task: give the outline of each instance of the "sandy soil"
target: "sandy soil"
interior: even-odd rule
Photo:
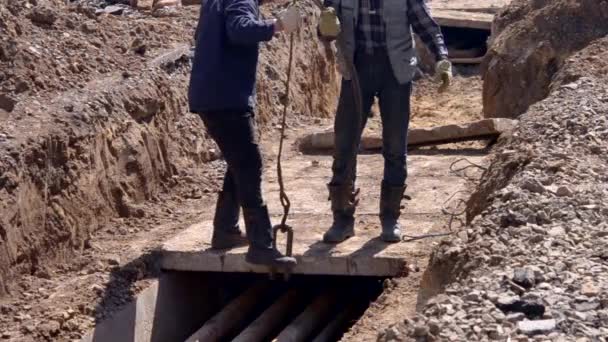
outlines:
[[[175,177],[168,194],[160,194],[144,209],[148,214],[141,218],[122,218],[113,220],[90,237],[82,254],[66,263],[48,267],[35,275],[21,277],[14,294],[1,300],[0,331],[6,339],[17,341],[51,340],[64,341],[77,339],[98,320],[103,319],[127,302],[148,283],[148,279],[157,276],[155,248],[163,241],[195,221],[212,216],[214,194],[219,188],[224,163],[218,161],[210,164],[206,169],[192,172],[187,177]],[[460,180],[448,174],[449,164],[464,155],[478,160],[483,153],[477,146],[450,146],[446,149],[427,149],[416,152],[410,157],[411,187],[414,197],[413,208],[418,208],[424,220],[430,222],[429,231],[443,231],[448,218],[440,213],[440,199],[451,194],[443,193],[439,197],[423,195],[429,188],[440,187]],[[345,339],[359,339],[374,336],[376,323],[401,319],[415,310],[417,289],[433,243],[433,238],[414,242],[410,255],[413,272],[410,277],[396,280],[393,289],[387,292]],[[414,97],[413,125],[426,126],[442,122],[460,122],[479,117],[480,108],[473,105],[471,99],[479,99],[479,79],[457,79],[451,91],[440,96],[444,108],[435,108],[436,98],[432,90],[434,86],[424,81],[419,84]],[[367,174],[361,178],[369,194],[362,223],[377,227],[376,211],[380,174],[365,167]],[[326,156],[301,156],[291,149],[286,164],[296,167],[308,167],[314,161],[319,162],[322,173],[328,177],[331,158]],[[268,131],[263,136],[268,168],[268,181],[272,183],[274,170],[273,162],[276,149],[274,134]],[[294,124],[288,135],[292,141],[302,132],[316,128],[308,125]],[[361,156],[363,164],[381,166],[381,155]],[[323,203],[321,209],[328,205],[322,192],[315,200]],[[278,211],[278,199],[269,197],[268,202]],[[378,129],[377,117],[371,121],[370,129]],[[321,127],[330,124],[330,120],[321,120],[316,123]],[[425,186],[420,180],[432,181],[438,184]],[[298,204],[297,193],[293,193],[293,202]],[[407,232],[421,233],[411,228]],[[317,182],[327,182],[320,178]],[[409,220],[407,213],[403,219]]]
[[[156,248],[164,241],[194,221],[210,217],[223,172],[223,162],[213,160],[217,153],[203,133],[197,118],[184,113],[187,63],[170,64],[157,70],[149,66],[156,56],[191,41],[198,8],[182,8],[176,17],[155,18],[145,11],[124,16],[98,15],[89,7],[53,0],[23,3],[0,0],[0,31],[8,38],[0,43],[0,146],[0,270],[11,279],[0,279],[0,292],[9,291],[0,301],[0,338],[11,341],[67,341],[80,338],[84,332],[132,299],[158,273]],[[291,142],[302,132],[331,124],[329,117],[336,93],[336,78],[317,43],[310,39],[312,30],[303,31],[296,53],[295,97],[288,132]],[[425,79],[418,83],[413,99],[412,126],[424,126],[467,121],[481,117],[480,84],[479,78],[456,78],[454,87],[446,94],[436,95],[435,86]],[[267,46],[262,58],[260,83],[262,132],[270,181],[274,168],[276,127],[286,60],[285,37]],[[423,176],[428,162],[441,161],[434,170],[446,174],[450,162],[462,155],[479,155],[480,144],[463,144],[439,149],[424,149],[412,155],[413,172]],[[413,310],[419,270],[411,277],[397,282],[392,293],[411,293],[397,309],[372,309],[369,317],[397,317]],[[324,178],[329,174],[329,157],[304,157],[291,150],[287,162],[296,167],[308,166],[313,160],[320,161]],[[433,241],[423,239],[412,251],[412,263],[422,269]],[[369,174],[369,214],[376,211],[379,174]],[[444,217],[437,211],[424,218],[437,230],[442,230]],[[374,332],[366,317],[353,331]],[[381,167],[380,155],[361,157]],[[369,129],[380,129],[377,116],[370,121]],[[371,226],[377,224],[374,215],[365,215]],[[447,183],[455,181],[449,177],[440,181]],[[159,93],[168,95],[159,101]]]

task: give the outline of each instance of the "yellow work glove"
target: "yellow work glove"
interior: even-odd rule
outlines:
[[[436,64],[435,71],[435,81],[439,83],[440,82],[442,83],[439,89],[440,92],[447,90],[451,83],[453,77],[452,68],[452,64],[449,60],[445,59],[440,61]]]
[[[320,36],[324,39],[329,40],[335,40],[338,36],[341,30],[339,18],[337,17],[336,12],[334,8],[329,7],[322,10],[318,27]]]

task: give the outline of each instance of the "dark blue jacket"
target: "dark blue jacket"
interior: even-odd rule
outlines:
[[[191,112],[198,113],[229,110],[252,110],[255,106],[255,83],[260,41],[269,41],[275,32],[274,25],[271,21],[265,21],[260,19],[258,0],[203,0],[197,29],[195,53],[189,89],[189,103]]]

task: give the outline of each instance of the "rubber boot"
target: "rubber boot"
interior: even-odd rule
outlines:
[[[273,247],[272,234],[272,228],[267,207],[263,206],[259,208],[244,208],[243,211],[248,239],[250,244],[246,257],[246,261],[252,264],[268,266],[273,268],[288,269],[294,267],[297,263],[295,258],[285,256]]]
[[[355,235],[354,226],[354,215],[357,202],[357,196],[358,192],[353,192],[351,186],[328,186],[333,214],[333,221],[332,225],[323,237],[323,241],[327,243],[340,243]]]
[[[400,242],[402,237],[401,227],[398,221],[401,213],[401,203],[406,187],[407,186],[389,186],[383,182],[381,190],[380,209],[380,218],[382,227],[381,240],[391,243]]]
[[[235,194],[223,191],[219,193],[216,208],[213,225],[214,227],[211,244],[213,249],[228,249],[247,245],[248,241],[240,229],[238,223],[240,212],[240,208]]]

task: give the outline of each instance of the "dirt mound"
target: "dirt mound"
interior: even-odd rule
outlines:
[[[608,61],[606,57],[608,54],[608,44],[605,44],[608,40],[603,38],[593,42],[590,46],[566,60],[563,67],[555,76],[550,88],[554,90],[564,87],[576,90],[578,86],[576,82],[586,78],[593,78],[604,75],[608,75]]]
[[[608,34],[608,0],[521,0],[515,1],[497,16],[493,42],[483,63],[483,73],[484,85],[483,94],[484,116],[489,117],[501,117],[514,118],[525,112],[530,105],[545,98],[549,93],[549,87],[553,77],[570,55],[585,47],[592,41]]]
[[[607,274],[608,222],[608,179],[604,171],[608,168],[608,78],[605,64],[597,64],[596,58],[608,59],[608,38],[602,38],[571,57],[556,74],[551,94],[545,99],[531,106],[520,118],[520,125],[510,137],[499,142],[493,168],[486,172],[480,187],[486,193],[485,204],[468,229],[468,241],[444,243],[435,255],[451,253],[451,262],[456,265],[466,262],[464,266],[455,268],[463,276],[447,286],[444,293],[431,299],[418,317],[390,327],[380,334],[380,341],[408,340],[476,341],[513,339],[519,341],[545,340],[560,341],[581,340],[604,341],[608,333],[608,279]],[[445,272],[440,263],[435,272]],[[502,167],[508,171],[496,171]]]
[[[206,159],[201,148],[207,143],[183,137],[201,137],[202,126],[194,118],[182,116],[187,110],[183,84],[187,83],[188,59],[175,63],[150,65],[150,57],[174,46],[174,41],[189,40],[187,34],[194,29],[196,13],[191,11],[173,23],[167,19],[161,19],[155,24],[146,20],[144,15],[127,19],[120,16],[96,15],[93,9],[77,4],[67,5],[62,1],[40,1],[36,2],[6,1],[0,8],[0,25],[3,37],[0,49],[0,98],[3,105],[0,111],[0,226],[3,233],[0,240],[0,292],[6,290],[4,282],[22,272],[33,274],[56,259],[65,260],[72,252],[82,250],[89,234],[110,217],[144,215],[135,204],[150,198],[161,189],[160,184],[177,174],[177,170],[196,160]],[[134,41],[147,48],[147,54],[129,48]]]
[[[104,12],[96,13],[95,8],[85,6],[76,1],[73,5],[66,6],[66,2],[57,0],[23,1],[1,0],[0,11],[0,34],[3,38],[0,42],[0,93],[5,100],[0,105],[0,109],[9,112],[13,110],[16,103],[28,96],[45,93],[59,92],[86,87],[87,83],[97,78],[107,76],[114,72],[127,72],[136,73],[146,67],[145,60],[162,50],[172,48],[178,43],[189,42],[189,34],[196,24],[196,15],[193,10],[187,10],[189,14],[186,18],[151,18],[142,12],[133,12],[127,16],[110,15]]]
[[[492,197],[497,190],[505,187],[517,173],[518,173],[530,162],[531,156],[526,153],[518,153],[516,154],[511,151],[504,153],[499,153],[495,154],[490,165],[482,177],[481,182],[467,201],[466,214],[466,221],[469,223],[486,208],[493,198]],[[501,137],[501,144],[507,144],[511,143],[512,136]]]
[[[6,284],[20,274],[36,274],[44,267],[68,260],[87,246],[88,237],[112,217],[135,218],[147,215],[145,204],[163,192],[170,192],[175,181],[191,172],[204,172],[206,162],[217,157],[212,142],[207,138],[199,118],[189,113],[186,99],[190,62],[189,48],[198,16],[198,7],[180,8],[173,17],[153,17],[150,13],[127,10],[113,16],[85,3],[54,0],[24,1],[0,0],[0,122],[0,294],[10,289]],[[293,125],[311,118],[330,115],[337,90],[337,79],[331,59],[328,63],[310,25],[297,36],[289,123]],[[288,45],[285,36],[266,45],[263,51],[259,85],[259,116],[262,133],[274,131],[285,95],[284,84]],[[305,10],[312,16],[315,10],[311,3]]]

